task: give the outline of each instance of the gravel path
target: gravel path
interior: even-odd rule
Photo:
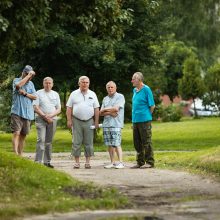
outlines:
[[[103,210],[97,211],[76,212],[64,214],[52,214],[41,216],[32,217],[31,219],[39,219],[43,220],[50,219],[58,220],[91,219],[99,219],[105,217],[118,216],[122,215],[131,216],[138,215],[145,216],[145,219],[152,220],[181,220],[185,219],[190,220],[198,219],[205,220],[220,220],[220,183],[213,180],[190,174],[186,172],[180,172],[168,170],[156,169],[129,169],[134,164],[130,163],[125,163],[126,167],[123,169],[104,169],[103,166],[109,162],[108,153],[96,153],[96,155],[91,162],[92,169],[84,169],[84,160],[82,156],[81,169],[73,169],[73,160],[65,153],[61,153],[59,154],[53,154],[53,164],[57,170],[63,171],[80,180],[94,183],[103,186],[111,186],[115,187],[128,196],[134,205],[133,209],[126,210],[108,211]],[[26,155],[31,157],[34,155]],[[131,152],[126,154],[132,154]]]

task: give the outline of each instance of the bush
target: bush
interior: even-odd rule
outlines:
[[[178,105],[173,104],[168,106],[163,106],[161,105],[159,106],[157,112],[158,110],[158,115],[160,119],[161,117],[162,122],[168,122],[173,121],[171,122],[176,122],[180,121],[180,120],[182,116],[182,114],[181,107]]]

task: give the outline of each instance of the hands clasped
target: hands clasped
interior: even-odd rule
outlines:
[[[53,118],[48,115],[43,115],[42,117],[44,121],[45,121],[49,124],[53,122]]]

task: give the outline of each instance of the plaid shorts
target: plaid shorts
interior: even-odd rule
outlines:
[[[103,133],[104,141],[105,145],[109,146],[113,146],[117,147],[121,146],[121,128],[115,128],[109,127],[111,128],[103,128]]]

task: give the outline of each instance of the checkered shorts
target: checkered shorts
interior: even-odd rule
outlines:
[[[110,146],[117,146],[115,147],[121,146],[121,128],[103,128],[103,133],[104,141],[105,145]]]

